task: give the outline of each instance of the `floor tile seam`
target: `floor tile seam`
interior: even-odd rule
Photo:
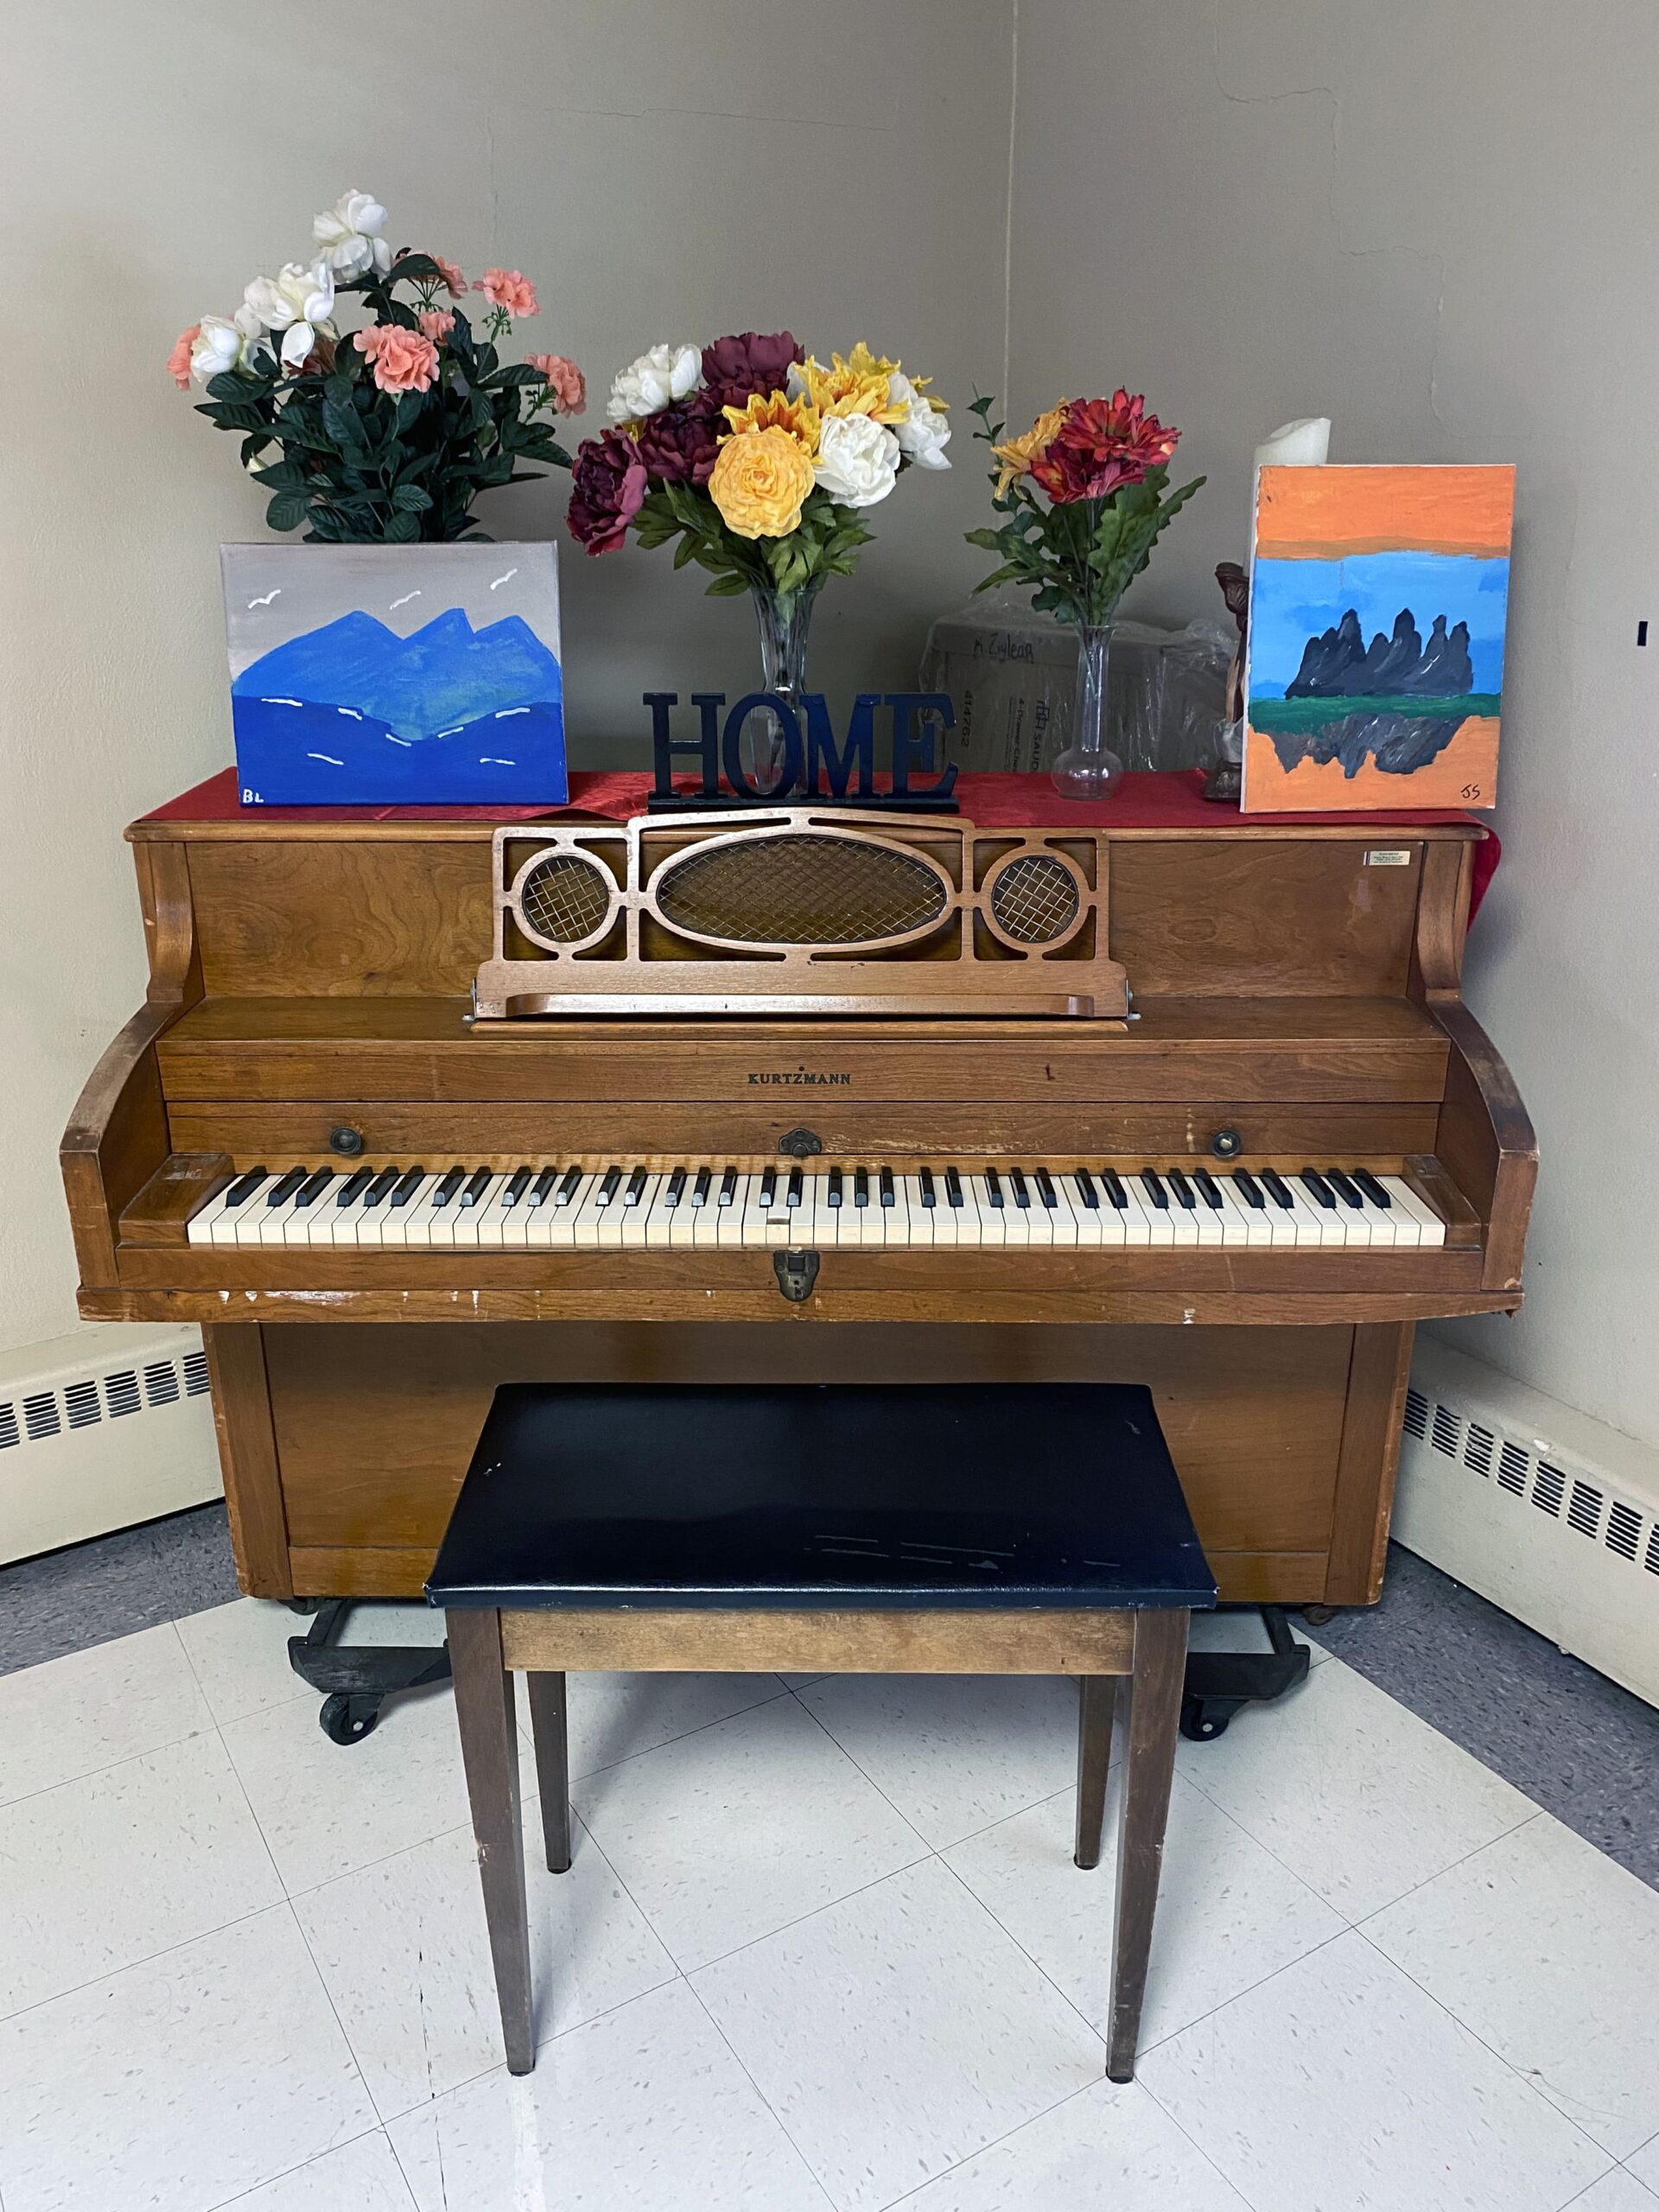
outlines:
[[[172,1734],[138,1751],[124,1752],[120,1757],[11,1797],[0,1799],[0,1815],[53,1793],[112,1772],[120,1768],[200,1738],[219,1733],[219,1725],[210,1718],[200,1726]]]
[[[839,1895],[822,1901],[774,1927],[692,1967],[683,1967],[676,1957],[676,1969],[688,1980],[725,1964],[752,1949],[810,1921],[938,1858],[939,1854],[925,1847],[918,1856],[868,1879]],[[639,1909],[671,1959],[676,1956],[664,1936],[640,1905]]]
[[[799,2161],[802,2169],[831,2209],[831,2212],[844,2212],[823,2177],[807,2157],[784,2120],[774,2107],[690,1977],[684,1976],[690,1993],[721,2043],[749,2083],[762,2109],[769,2115]]]
[[[1616,2155],[1599,2142],[1583,2126],[1540,2088],[1535,2077],[1519,2067],[1456,2012],[1370,1937],[1362,1925],[1350,1931],[1367,1944],[1377,1958],[1402,1976],[1457,2028],[1495,2059],[1527,2093],[1570,2128],[1594,2152],[1610,2163],[1586,2187],[1601,2179],[1619,2162]]]
[[[942,1847],[933,1844],[923,1833],[828,1726],[824,1719],[803,1700],[798,1700],[805,1713],[836,1750],[864,1780],[916,1839],[924,1853],[937,1856]]]
[[[374,1859],[328,1873],[318,1880],[291,1889],[285,1887],[283,1891],[289,1902],[296,1904],[316,1897],[321,1891],[388,1865],[393,1859],[401,1859],[470,1828],[470,1819],[464,1819],[379,1854]],[[521,1813],[526,1816],[540,1803],[537,1793],[525,1789],[521,1795]]]
[[[1345,1923],[1294,1958],[1287,1960],[1226,1998],[1203,2011],[1186,2022],[1153,2040],[1141,2042],[1137,2055],[1137,2063],[1154,2051],[1166,2047],[1189,2031],[1287,1973],[1298,1967],[1355,1930]]]
[[[1350,1923],[1357,1929],[1364,1929],[1369,1924],[1498,1846],[1548,1815],[1545,1808],[1538,1808],[1503,1831],[1477,1845],[1441,1868],[1425,1876],[1396,1896],[1363,1913]],[[1381,1951],[1381,1944],[1373,1945]]]
[[[1192,2145],[1248,2209],[1248,2212],[1279,2212],[1283,2199],[1263,2200],[1249,2194],[1239,2175],[1224,2170],[1218,2161],[1172,2108],[1166,2099],[1160,2096],[1153,2086],[1141,2081],[1137,2060],[1136,2082],[1144,2088],[1155,2106]]]
[[[111,1966],[79,1982],[0,2014],[0,2027],[8,2026],[53,2005],[85,1993],[88,1990],[145,1967],[151,1967],[193,1944],[206,1942],[271,1912],[291,1910],[291,1900],[281,1894],[263,1904],[116,1966]]]
[[[331,1988],[317,1959],[303,1923],[289,1899],[288,1909],[298,1933],[301,1942],[334,2022],[342,2044],[359,2085],[368,2111],[379,2121],[379,2109],[353,2044],[346,2031]]]
[[[967,1897],[988,1916],[1047,1986],[1055,1992],[1103,2055],[1108,2049],[1108,2038],[1090,2021],[1078,2005],[1030,1953],[1028,1949],[948,1860],[941,1858],[942,1863]],[[1098,1867],[1086,1872],[1098,1873]]]
[[[301,2174],[326,2158],[377,2135],[385,2135],[384,2125],[377,2123],[312,2155],[296,2164],[268,2176],[229,2197],[219,2200],[213,2205],[203,2209],[203,2212],[233,2212],[234,2207],[275,2183]],[[3,2212],[3,2204],[0,2202],[0,2212]]]
[[[777,1702],[791,1694],[787,1686],[780,1683],[778,1690],[715,1719],[701,1723],[597,1766],[570,1773],[569,1783],[572,1788],[602,1773],[610,1772],[673,1744],[685,1741],[692,1737]],[[533,1737],[527,1726],[521,1722],[518,1732],[533,1752]]]
[[[1070,2091],[1040,2113],[1018,2121],[1003,2133],[889,2200],[879,2208],[879,2212],[896,2212],[938,2182],[958,2171],[976,2158],[988,2154],[1013,2139],[1027,2127],[1033,2126],[1079,2098],[1091,2094],[1098,2086],[1098,2082],[1086,2082]]]

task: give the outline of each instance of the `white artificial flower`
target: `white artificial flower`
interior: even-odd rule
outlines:
[[[931,469],[948,469],[950,464],[942,449],[950,438],[950,427],[944,413],[934,409],[925,394],[917,390],[902,371],[894,370],[889,375],[889,404],[906,407],[906,416],[893,425],[902,454],[915,465]]]
[[[818,454],[814,464],[817,484],[834,500],[855,507],[870,506],[886,498],[895,482],[900,458],[899,442],[893,431],[868,415],[857,413],[825,417],[822,423]]]
[[[643,419],[689,394],[701,381],[701,352],[696,346],[663,343],[654,346],[614,377],[606,412],[613,422],[621,423]]]
[[[346,281],[365,274],[372,267],[384,276],[391,265],[391,247],[380,235],[387,219],[387,211],[369,194],[355,189],[344,194],[331,210],[317,214],[313,224],[314,241],[323,249],[325,260],[337,279]]]
[[[244,304],[231,320],[209,315],[202,317],[191,347],[191,373],[204,387],[216,376],[245,366],[251,342],[261,334],[261,321]]]
[[[245,293],[245,308],[271,332],[282,331],[281,359],[285,366],[298,369],[314,351],[319,335],[332,337],[336,334],[329,319],[334,302],[334,278],[327,261],[320,258],[308,269],[298,264],[286,264],[276,280],[262,276],[251,282]]]

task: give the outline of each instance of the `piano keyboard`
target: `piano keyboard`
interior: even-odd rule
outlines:
[[[457,1249],[722,1249],[759,1247],[869,1248],[1147,1246],[1376,1248],[1442,1246],[1446,1225],[1427,1202],[1401,1177],[1357,1167],[1160,1169],[1052,1164],[1001,1167],[944,1161],[902,1169],[874,1162],[740,1164],[706,1160],[651,1165],[628,1160],[487,1166],[250,1169],[196,1212],[187,1226],[189,1243],[202,1245]]]

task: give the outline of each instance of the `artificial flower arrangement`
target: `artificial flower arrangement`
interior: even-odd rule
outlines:
[[[945,404],[892,360],[874,355],[861,341],[824,367],[787,333],[731,334],[704,346],[657,345],[615,377],[607,410],[614,427],[578,448],[569,517],[572,532],[592,555],[620,547],[631,527],[641,545],[659,546],[677,537],[676,567],[695,562],[712,574],[711,595],[734,595],[748,588],[792,597],[833,574],[851,574],[858,549],[872,537],[861,517],[888,496],[906,467],[947,468]]]
[[[1122,775],[1122,765],[1103,744],[1107,660],[1116,609],[1129,584],[1147,566],[1159,536],[1205,480],[1202,476],[1170,493],[1168,465],[1180,434],[1146,412],[1145,399],[1120,387],[1111,397],[1061,401],[1019,436],[1004,439],[1004,424],[988,420],[994,399],[981,396],[970,404],[993,453],[993,507],[1007,519],[967,533],[969,542],[1001,555],[1001,563],[976,589],[1010,582],[1032,588],[1033,607],[1078,629],[1078,683],[1071,741],[1051,771],[1057,788],[1069,797],[1107,796]]]
[[[370,194],[353,190],[313,221],[314,258],[251,281],[232,318],[207,315],[180,335],[167,365],[181,391],[194,381],[207,394],[197,412],[242,437],[241,461],[270,498],[265,519],[278,531],[308,523],[307,541],[390,543],[484,538],[470,512],[481,491],[540,476],[530,462],[570,467],[549,417],[582,410],[585,383],[575,362],[550,353],[503,364],[497,342],[539,310],[534,285],[518,271],[493,267],[470,285],[489,310],[477,331],[460,304],[470,290],[461,270],[440,254],[391,250],[384,236],[387,213]],[[371,320],[347,336],[335,319],[346,295],[358,295]]]

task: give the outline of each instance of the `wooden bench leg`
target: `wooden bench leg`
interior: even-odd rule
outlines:
[[[494,1608],[449,1608],[446,1618],[458,1719],[508,2067],[514,2075],[530,2072],[535,2061],[525,1877],[522,1842],[518,1742],[512,1676],[504,1665],[499,1614]]]
[[[1079,1868],[1094,1869],[1099,1864],[1117,1679],[1109,1675],[1081,1677],[1075,1862]]]
[[[547,1866],[556,1874],[568,1871],[571,1863],[566,1676],[563,1673],[531,1672],[526,1677]]]
[[[1120,1802],[1113,1969],[1107,2072],[1114,2082],[1132,2080],[1147,1977],[1183,1693],[1189,1614],[1179,1609],[1136,1612],[1124,1770]]]

